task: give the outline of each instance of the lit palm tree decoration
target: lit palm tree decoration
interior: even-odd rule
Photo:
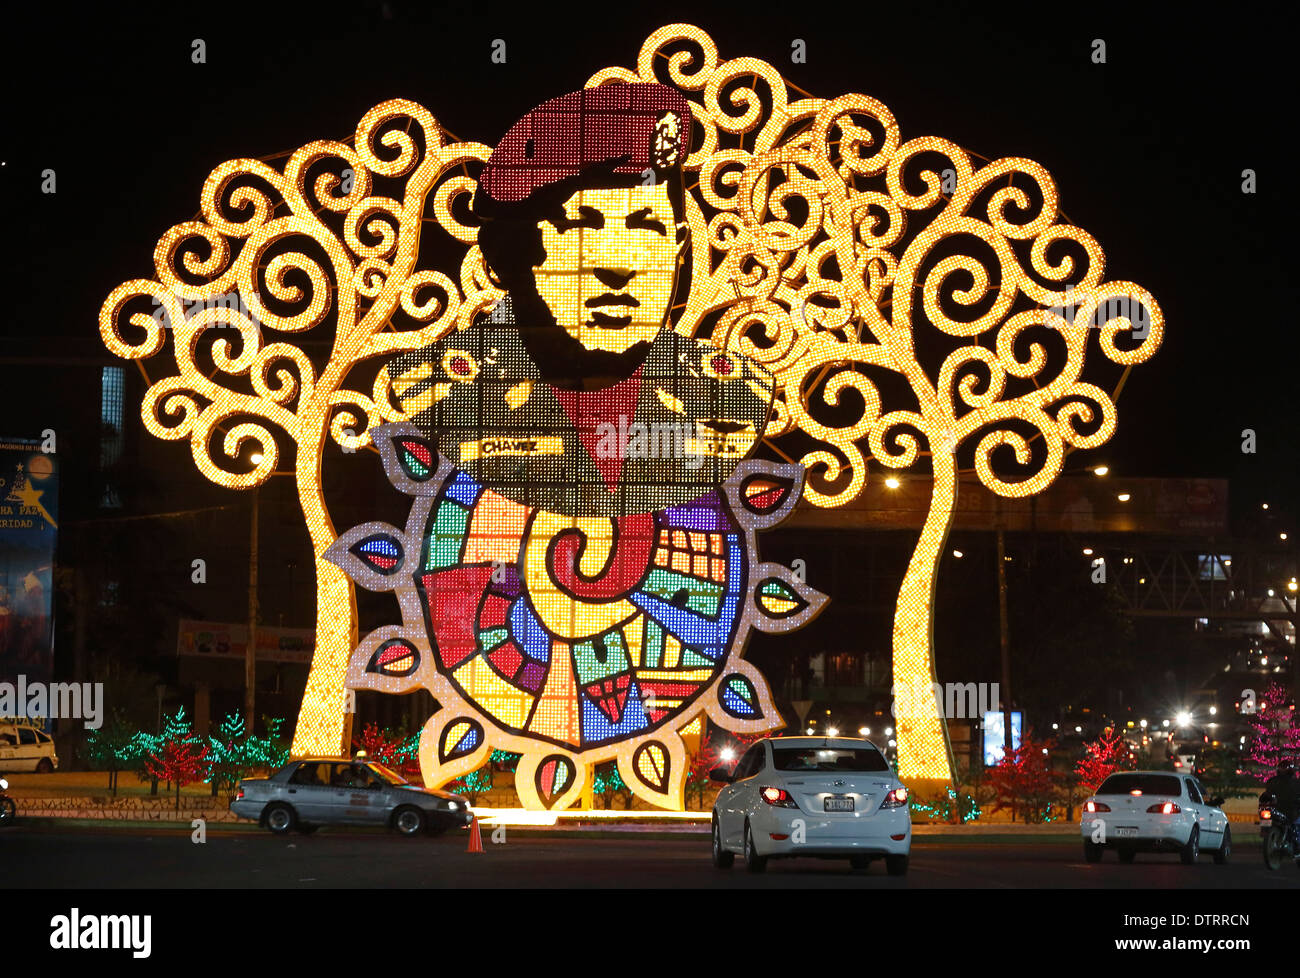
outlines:
[[[933,698],[932,602],[937,564],[955,508],[959,459],[968,458],[983,485],[1004,497],[1037,494],[1059,474],[1067,450],[1102,445],[1114,431],[1117,413],[1110,393],[1080,379],[1089,348],[1124,369],[1154,355],[1164,330],[1159,306],[1132,282],[1103,282],[1104,257],[1089,233],[1059,221],[1055,185],[1033,161],[1011,157],[977,167],[970,153],[939,137],[902,140],[890,110],[871,97],[796,98],[774,66],[752,57],[720,61],[713,41],[697,27],[671,24],[648,37],[633,69],[599,70],[587,84],[661,80],[691,97],[698,135],[685,168],[700,175],[686,200],[691,232],[690,292],[675,328],[754,358],[777,377],[776,411],[764,438],[769,448],[809,468],[803,495],[819,507],[843,506],[861,494],[872,459],[888,469],[906,469],[928,455],[933,487],[931,507],[901,587],[893,632],[900,776],[945,781],[953,776],[943,725]],[[326,435],[349,451],[368,444],[377,426],[404,420],[380,370],[369,395],[345,387],[354,368],[464,327],[502,296],[489,279],[464,206],[476,184],[466,164],[487,159],[489,146],[446,142],[431,114],[416,104],[391,100],[364,116],[352,144],[317,141],[293,153],[281,174],[257,160],[233,160],[212,172],[202,194],[202,219],[173,227],[154,250],[158,279],[127,282],[112,293],[100,313],[103,341],[120,356],[142,359],[160,353],[171,328],[179,373],[151,385],[143,405],[145,424],[158,437],[190,440],[199,470],[218,484],[246,489],[264,482],[279,460],[273,427],[294,443],[299,495],[317,554],[317,648],[293,747],[295,754],[338,750],[346,675],[358,632],[352,583],[323,556],[337,536],[320,492]],[[467,247],[457,283],[417,264],[421,221],[431,218]],[[333,335],[329,361],[316,365],[292,342],[264,343],[261,328],[297,335]],[[206,307],[186,318],[185,304],[238,292],[250,312]],[[240,344],[206,340],[206,326],[236,326]],[[251,471],[238,471],[241,448],[251,440],[263,457]],[[1018,478],[996,475],[992,460],[1001,448],[1012,463]],[[211,445],[218,429],[226,465],[217,465]],[[195,360],[200,348],[212,359],[206,371]]]

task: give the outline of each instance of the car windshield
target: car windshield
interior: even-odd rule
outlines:
[[[390,785],[405,785],[410,783],[396,773],[382,765],[377,763],[371,762],[366,766],[383,780]]]
[[[1136,791],[1144,795],[1157,795],[1180,796],[1181,790],[1179,779],[1173,775],[1123,773],[1110,775],[1101,785],[1098,794],[1129,794]]]
[[[886,760],[878,750],[867,748],[863,749],[814,747],[805,748],[783,747],[773,747],[775,770],[794,772],[806,771],[813,772],[881,772],[889,770]]]

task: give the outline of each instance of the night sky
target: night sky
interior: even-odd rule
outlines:
[[[526,16],[488,4],[426,5],[393,1],[290,9],[224,4],[190,14],[121,3],[97,9],[27,4],[6,14],[4,191],[9,305],[0,334],[0,350],[32,352],[33,337],[50,337],[49,350],[73,349],[63,337],[97,345],[97,312],[108,291],[127,278],[152,275],[152,246],[166,227],[195,215],[202,180],[222,160],[289,150],[312,139],[346,137],[369,106],[400,96],[425,104],[456,137],[493,143],[514,119],[544,97],[578,88],[596,67],[632,63],[643,38],[655,27],[681,20],[708,29],[726,56],[753,55],[772,61],[794,83],[821,97],[859,91],[884,101],[900,122],[903,135],[939,134],[987,157],[1028,156],[1054,175],[1066,214],[1102,242],[1109,278],[1134,280],[1157,296],[1166,314],[1166,342],[1153,361],[1135,368],[1120,401],[1120,429],[1110,445],[1069,464],[1104,460],[1126,475],[1229,476],[1237,516],[1270,499],[1279,518],[1293,520],[1296,493],[1295,378],[1298,369],[1290,265],[1280,243],[1292,218],[1293,163],[1282,154],[1291,120],[1289,30],[1253,11],[1213,22],[1170,7],[1148,17],[1090,4],[1048,15],[1043,4],[1020,8],[797,4],[779,7],[657,6],[534,6]],[[23,372],[6,366],[2,399],[7,434],[34,434],[43,426]],[[1242,455],[1239,433],[1248,426],[1258,433],[1258,454]],[[789,63],[793,38],[807,40],[807,64]],[[40,172],[56,169],[58,193],[40,193]],[[490,63],[491,41],[507,40],[507,64]],[[193,38],[207,41],[207,64],[189,61]],[[1258,173],[1258,194],[1240,191],[1245,167]],[[1108,44],[1105,66],[1089,59],[1094,37]]]

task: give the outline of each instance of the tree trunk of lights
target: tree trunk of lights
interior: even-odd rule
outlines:
[[[1005,569],[1006,560],[1004,531],[999,513],[999,521],[996,532],[997,546],[997,581],[999,616],[1001,668],[1001,695],[1003,707],[1004,750],[1009,753],[1013,748],[1013,735],[1011,715],[1010,676],[1011,672],[1010,665],[1007,605],[1007,587]]]
[[[898,774],[901,779],[931,781],[938,787],[951,783],[955,770],[947,730],[932,689],[935,681],[932,609],[939,562],[955,510],[957,483],[955,460],[951,453],[936,451],[932,457],[933,473],[931,503],[921,534],[900,588],[893,631],[893,673]]]
[[[256,628],[259,610],[258,606],[259,514],[260,488],[253,488],[251,495],[248,612],[248,634],[245,661],[245,694],[244,711],[245,729],[251,736],[255,729]]]
[[[291,756],[298,757],[314,754],[346,756],[351,745],[344,740],[345,676],[350,655],[357,642],[358,627],[355,591],[344,571],[319,556],[335,541],[334,524],[325,508],[320,482],[324,442],[327,435],[328,404],[322,408],[318,402],[300,415],[297,439],[296,479],[300,502],[315,552],[316,592],[316,620],[315,649],[291,747]],[[317,384],[318,399],[338,385],[337,371],[331,367]]]

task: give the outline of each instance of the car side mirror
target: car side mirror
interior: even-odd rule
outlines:
[[[1214,807],[1221,807],[1225,802],[1225,798],[1221,796],[1217,796],[1209,799],[1209,804]]]
[[[723,783],[733,783],[733,776],[720,766],[709,771],[709,776],[710,780]]]

